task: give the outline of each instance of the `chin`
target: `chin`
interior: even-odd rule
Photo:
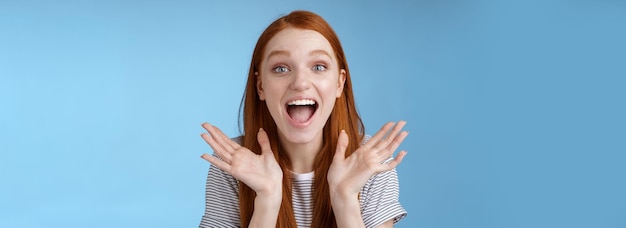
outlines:
[[[283,136],[284,140],[285,140],[289,143],[298,144],[303,144],[310,143],[314,141],[318,135],[321,137],[323,128],[318,131],[313,130],[307,131],[298,130],[294,131],[283,131],[279,130]]]

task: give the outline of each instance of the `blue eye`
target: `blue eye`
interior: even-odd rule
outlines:
[[[283,66],[279,66],[274,68],[273,67],[273,72],[278,73],[284,73],[289,71],[289,69],[287,67]]]
[[[326,66],[318,64],[318,65],[313,66],[313,70],[316,71],[325,71],[327,69]]]

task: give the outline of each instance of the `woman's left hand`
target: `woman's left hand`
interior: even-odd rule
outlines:
[[[402,151],[392,160],[386,163],[382,163],[392,157],[395,151],[400,145],[409,133],[405,131],[400,132],[407,122],[401,121],[396,124],[392,122],[386,124],[366,143],[353,152],[349,157],[345,157],[345,153],[348,143],[348,137],[344,130],[339,136],[336,152],[331,165],[328,171],[327,178],[332,196],[338,193],[340,197],[347,197],[356,196],[363,187],[372,176],[378,173],[391,170],[401,163],[402,159],[406,155],[406,151]]]

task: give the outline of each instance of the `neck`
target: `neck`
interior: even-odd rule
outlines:
[[[312,140],[312,141],[304,143],[293,143],[286,140],[281,136],[281,144],[282,148],[286,153],[290,160],[292,167],[292,171],[295,173],[306,173],[314,171],[314,166],[315,158],[319,151],[321,150],[323,141],[322,142],[322,137],[323,133],[319,132],[321,133]]]

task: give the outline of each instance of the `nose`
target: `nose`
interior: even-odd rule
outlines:
[[[303,91],[307,89],[311,86],[310,78],[306,70],[303,70],[299,69],[294,72],[293,71],[292,80],[290,86],[291,89],[298,91]]]

